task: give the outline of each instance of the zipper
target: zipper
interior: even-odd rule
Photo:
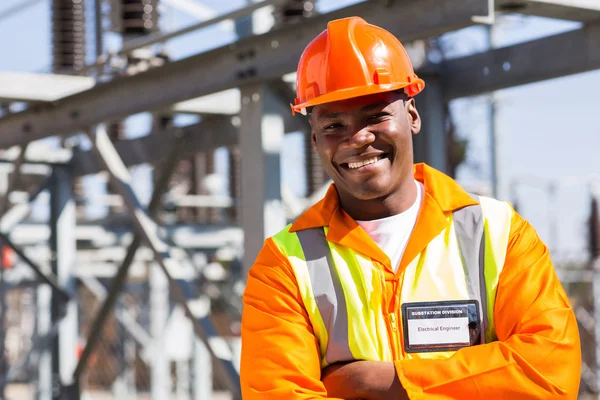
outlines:
[[[397,327],[395,323],[396,317],[394,313],[390,311],[391,300],[388,295],[387,285],[384,265],[378,262],[378,268],[376,269],[379,279],[382,296],[381,312],[384,317],[390,349],[392,357],[392,360],[396,360],[398,355],[396,351],[396,343],[397,339],[396,334]]]
[[[402,271],[398,271],[396,275],[396,285],[394,289],[394,311],[398,313],[399,321],[399,325],[403,326],[404,323],[402,313],[401,315],[402,291],[404,284],[405,270]],[[404,348],[404,341],[406,340],[403,329],[399,329],[401,330],[397,336],[397,354],[400,359],[406,359],[406,354]]]
[[[401,316],[399,313],[398,299],[399,293],[398,293],[401,283],[399,278],[395,278],[392,288],[392,300],[390,306],[391,312],[389,313],[389,317],[392,328],[394,338],[393,342],[394,346],[395,359],[399,360],[404,358],[404,355],[402,351],[402,333],[399,328],[399,319]]]
[[[394,312],[390,312],[392,313],[389,313],[389,318],[391,326],[392,331],[395,332],[397,331],[397,323],[396,316]]]
[[[398,325],[396,316],[396,312],[390,312],[388,315],[389,324],[391,328],[390,334],[391,338],[390,342],[392,347],[392,354],[393,360],[399,360],[400,358],[399,346],[398,341],[399,341],[398,330]]]
[[[396,315],[393,311],[387,314],[387,319],[388,333],[391,352],[392,356],[392,360],[399,360],[400,355],[398,351],[398,335],[397,320]]]
[[[387,317],[388,332],[393,360],[399,360],[401,357],[399,342],[400,338],[399,336],[398,319],[396,307],[395,293],[397,288],[397,281],[392,281],[391,299],[388,295],[387,284],[384,274],[382,277],[382,284],[384,285],[385,293],[385,305]]]

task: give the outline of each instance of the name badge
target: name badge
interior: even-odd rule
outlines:
[[[467,300],[463,301],[453,301],[406,303],[402,305],[404,345],[406,353],[455,351],[461,348],[479,344],[481,331],[481,323],[478,304],[478,300]]]

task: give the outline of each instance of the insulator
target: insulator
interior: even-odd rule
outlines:
[[[173,125],[173,116],[168,114],[156,114],[153,116],[152,125],[152,131],[154,132],[158,132],[167,129]]]
[[[124,121],[120,120],[122,121],[114,121],[108,124],[107,129],[107,133],[109,137],[113,142],[121,140],[124,140],[126,136],[125,129],[125,125]]]
[[[121,0],[122,26],[124,36],[141,36],[149,34],[158,30],[158,0]]]
[[[286,3],[275,8],[274,13],[275,20],[277,25],[300,21],[306,18],[313,17],[316,13],[316,8],[315,6],[316,0],[288,0]]]
[[[82,69],[85,64],[85,29],[84,0],[52,0],[52,40],[53,68],[54,72],[78,70]]]

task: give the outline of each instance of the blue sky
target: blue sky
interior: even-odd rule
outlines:
[[[589,204],[589,193],[586,185],[579,180],[600,171],[600,127],[597,123],[598,102],[595,95],[600,92],[600,71],[566,77],[497,92],[500,177],[501,183],[500,198],[510,200],[508,186],[511,181],[529,176],[561,182],[557,196],[559,230],[557,247],[560,253],[568,254],[568,258],[581,253]],[[39,0],[37,4],[0,21],[0,70],[49,72],[51,63],[49,0]],[[489,180],[489,126],[486,120],[487,96],[454,101],[452,107],[458,126],[459,134],[470,139],[469,164],[459,170],[458,181]],[[497,44],[501,46],[578,27],[576,23],[544,20],[537,18],[511,18],[502,21],[496,32]],[[235,40],[235,35],[218,26],[170,41],[167,47],[172,58],[179,59]],[[518,190],[520,211],[534,226],[546,242],[550,240],[548,197],[544,190],[530,185],[521,185]],[[297,179],[303,160],[302,155],[295,149],[302,148],[299,135],[287,135],[282,165],[285,180]],[[450,36],[461,54],[484,49],[486,45],[481,28],[470,28]],[[165,5],[163,9],[162,28],[166,30],[178,29],[198,21],[194,17]],[[245,0],[195,0],[219,14],[243,6]],[[143,115],[128,120],[131,136],[143,135],[148,129],[148,119]],[[137,167],[136,172],[139,192],[144,198],[148,198],[148,185],[143,183],[149,172],[148,167]],[[357,1],[321,0],[317,9],[323,12],[351,4]],[[0,4],[0,15],[15,5],[24,3],[24,0],[3,0]],[[105,48],[116,49],[121,45],[117,35],[107,35]],[[88,179],[86,187],[90,190],[97,190],[94,178]],[[88,43],[89,54],[93,52],[93,37],[90,32]],[[479,163],[480,169],[470,168]],[[91,6],[87,10],[91,17]]]

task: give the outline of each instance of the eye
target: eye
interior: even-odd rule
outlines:
[[[369,117],[368,120],[374,122],[379,122],[383,120],[388,116],[389,116],[389,113],[385,112],[380,112],[375,114],[374,114]]]
[[[323,130],[325,131],[329,131],[337,129],[342,127],[342,124],[338,123],[332,123],[334,124],[329,124],[325,126],[324,126]]]

